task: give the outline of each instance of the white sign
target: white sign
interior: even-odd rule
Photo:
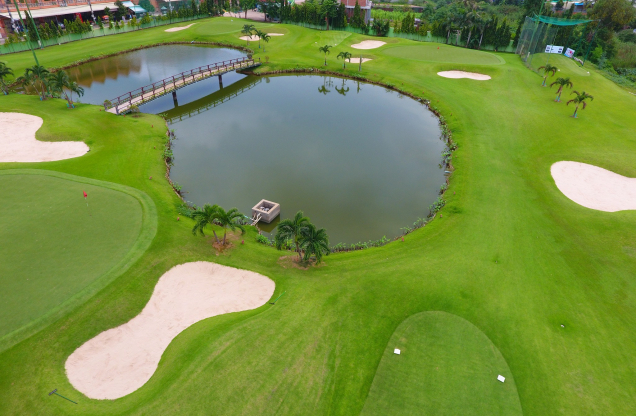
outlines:
[[[400,355],[401,353],[400,349],[394,349],[394,354]]]
[[[565,53],[564,55],[569,58],[572,58],[575,52],[576,51],[569,48],[567,48]]]
[[[563,52],[564,47],[562,46],[550,45],[546,45],[545,52],[546,53],[555,53],[562,54]]]
[[[497,379],[501,382],[503,383],[505,381],[505,377],[501,375],[498,375]]]

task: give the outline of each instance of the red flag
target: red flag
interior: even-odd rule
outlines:
[[[84,190],[83,193],[84,198],[87,198],[87,194]]]

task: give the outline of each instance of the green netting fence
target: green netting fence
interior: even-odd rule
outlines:
[[[402,38],[422,42],[430,42],[434,43],[447,44],[446,37],[437,37],[432,35],[429,30],[426,35],[403,33],[395,33],[393,27],[391,27],[386,37]],[[373,36],[377,36],[374,30],[370,28],[367,32],[363,32],[361,29],[350,26],[346,26],[345,28],[336,28],[330,27],[330,30],[343,31]],[[326,25],[318,25],[307,23],[289,21],[285,21],[286,24],[292,24],[303,27],[319,30],[326,30]],[[456,34],[453,34],[448,44],[451,45],[463,47],[463,43]],[[500,47],[497,51],[502,52],[514,53],[513,40],[511,40],[508,46],[504,48]],[[491,45],[482,44],[480,50],[495,51],[495,47]]]
[[[572,33],[571,27],[578,25],[584,25],[593,21],[591,20],[569,19],[534,15],[526,17],[519,36],[519,41],[515,53],[518,54],[528,67],[533,67],[533,59],[536,54],[547,54],[549,60],[549,55],[554,53],[565,54],[568,52],[568,48],[577,41],[571,35],[565,36],[559,36],[566,32]],[[574,51],[574,53],[581,55],[583,51]],[[555,43],[563,43],[556,46]],[[583,65],[585,58],[581,62]]]
[[[149,23],[143,24],[133,27],[127,25],[119,29],[104,27],[103,29],[99,28],[95,28],[90,32],[79,34],[73,34],[69,33],[59,37],[52,37],[48,39],[42,39],[42,43],[41,47],[46,47],[86,39],[113,35],[123,33],[131,32],[154,27],[195,20],[210,17],[206,14],[192,17],[178,18],[174,18],[166,20],[158,19],[154,19]],[[22,41],[22,42],[0,45],[0,55],[21,52],[30,50],[29,41]],[[30,43],[36,50],[40,48],[40,44],[36,41]]]

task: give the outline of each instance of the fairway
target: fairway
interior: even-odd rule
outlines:
[[[507,364],[499,351],[482,331],[461,317],[443,312],[422,312],[408,318],[400,324],[390,339],[377,371],[361,416],[388,415],[452,415],[475,416],[486,415],[519,416],[523,415],[515,383]],[[497,380],[498,374],[505,377],[504,384]],[[399,356],[393,352],[395,348],[401,349]]]
[[[86,288],[106,273],[128,254],[140,234],[142,223],[142,210],[137,198],[116,190],[81,182],[82,178],[69,177],[63,178],[39,174],[0,174],[0,187],[3,193],[0,205],[0,241],[4,242],[0,253],[0,291],[3,295],[3,300],[0,304],[0,339],[49,313]],[[87,191],[89,207],[84,200],[82,191]]]
[[[389,56],[418,61],[465,64],[486,65],[500,65],[506,62],[502,58],[492,53],[437,44],[438,43],[426,43],[426,44],[407,46],[398,46],[386,49],[385,54]]]
[[[560,69],[554,77],[548,77],[548,85],[558,77],[575,76],[590,76],[589,69],[582,67],[573,60],[562,55],[558,54],[552,54],[541,53],[533,55],[531,65],[534,69],[538,69],[539,67],[544,66],[548,63]],[[542,69],[539,73],[543,74]],[[591,65],[591,62],[586,65]]]
[[[444,119],[457,146],[442,210],[424,226],[382,247],[330,254],[319,267],[295,268],[285,262],[292,254],[258,242],[253,226],[243,235],[230,235],[234,246],[222,252],[214,250],[212,229],[206,229],[206,236],[192,235],[193,222],[178,209],[181,201],[166,178],[166,121],[154,114],[118,117],[83,102],[68,110],[65,101],[11,93],[0,97],[0,112],[19,112],[43,118],[38,140],[85,141],[91,151],[81,157],[53,162],[0,165],[12,178],[1,176],[0,225],[2,292],[2,324],[22,328],[29,322],[44,322],[6,348],[0,338],[0,415],[250,415],[404,415],[415,414],[560,416],[636,414],[636,276],[635,209],[609,213],[580,205],[561,191],[550,171],[555,162],[568,161],[599,167],[627,178],[636,178],[636,117],[632,117],[636,98],[588,65],[581,71],[560,55],[549,59],[574,83],[573,89],[594,95],[575,120],[570,88],[555,102],[556,88],[541,87],[542,78],[515,54],[493,53],[390,37],[382,48],[360,52],[349,47],[370,37],[348,32],[327,33],[282,23],[265,30],[284,34],[260,46],[250,41],[263,83],[272,82],[269,75],[298,70],[280,82],[324,69],[344,76],[387,85],[429,103]],[[165,348],[153,374],[139,389],[117,400],[93,400],[74,388],[64,367],[69,357],[86,342],[141,315],[163,275],[178,265],[201,260],[260,274],[274,281],[276,304],[205,318],[181,331]],[[247,43],[238,39],[244,19],[204,18],[185,31],[165,32],[165,26],[38,49],[39,62],[48,68],[160,42],[222,41],[243,49]],[[266,122],[285,123],[268,112],[274,100],[263,97],[256,112],[241,106],[231,115],[239,126],[246,117],[262,118],[264,127],[251,138],[265,142]],[[18,77],[34,62],[31,51],[3,57]],[[488,81],[443,78],[436,73],[453,69],[492,76]],[[358,127],[354,121],[341,133],[329,119],[317,117],[333,139]],[[344,95],[332,88],[331,94],[346,105],[357,90],[372,89],[362,81]],[[343,68],[341,51],[374,60]],[[288,157],[269,157],[291,177],[299,176]],[[25,168],[47,169],[46,183],[24,174]],[[217,129],[200,130],[201,143],[214,144]],[[219,174],[206,180],[210,188],[231,187]],[[318,48],[320,39],[339,44],[326,56]],[[386,132],[386,140],[396,147],[402,127]],[[299,150],[330,167],[308,144]],[[55,387],[79,404],[47,395]],[[94,218],[88,217],[81,191],[86,189]],[[299,183],[298,192],[316,193],[317,185]],[[242,159],[236,162],[242,170],[262,166]],[[256,184],[271,178],[263,169],[253,176]],[[152,218],[154,229],[145,232],[146,218]],[[207,158],[202,167],[221,169]],[[242,99],[251,100],[254,91],[246,91]],[[181,136],[174,146],[184,146],[186,138]],[[254,151],[253,146],[243,145],[240,152]],[[384,159],[372,168],[383,169]],[[310,93],[322,98],[320,88]],[[382,94],[372,104],[382,105]]]

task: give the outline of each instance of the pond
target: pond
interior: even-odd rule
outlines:
[[[281,205],[281,218],[290,218],[300,209],[319,227],[326,228],[331,245],[396,237],[401,233],[400,229],[427,215],[444,179],[444,171],[438,167],[444,149],[437,118],[422,104],[383,87],[333,77],[308,75],[294,76],[258,77],[231,73],[223,76],[223,89],[215,77],[179,90],[177,107],[169,95],[142,106],[140,110],[150,113],[162,113],[177,136],[173,149],[175,158],[170,178],[182,186],[187,200],[200,206],[205,203],[218,204],[226,208],[236,207],[249,216],[254,205],[263,198]],[[118,74],[106,78],[115,82],[111,87],[97,91],[87,79],[93,75],[76,75],[88,87],[85,101],[100,103],[108,96],[113,96],[196,66],[240,56],[241,52],[219,49],[182,47],[196,52],[164,53],[160,47],[111,58],[126,63],[118,67],[109,64],[108,71]],[[275,225],[262,224],[261,228],[271,233]],[[87,74],[84,66],[76,74]],[[117,85],[121,78],[126,87]]]

